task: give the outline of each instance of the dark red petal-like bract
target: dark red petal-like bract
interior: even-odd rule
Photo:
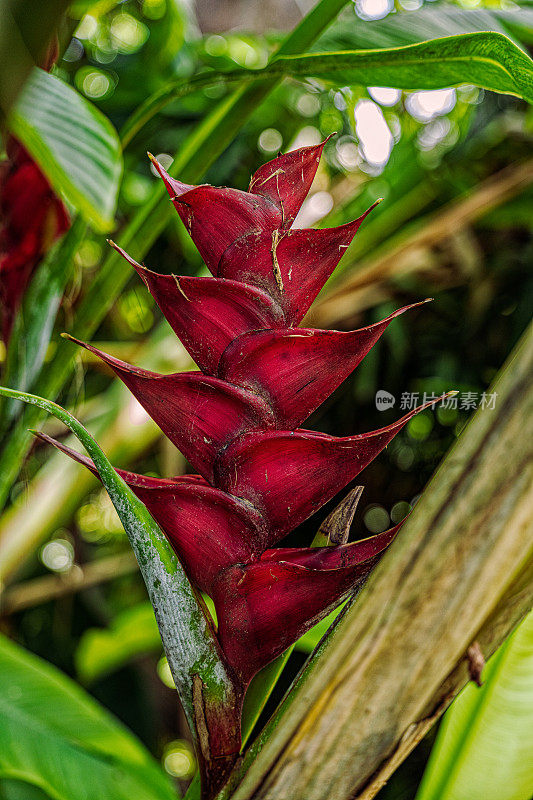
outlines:
[[[339,438],[306,430],[286,431],[251,431],[238,438],[222,452],[215,466],[215,483],[228,492],[247,499],[262,511],[274,536],[281,537],[305,520],[357,476],[381,451],[414,415],[432,403],[427,403],[412,411],[390,426],[368,433]]]
[[[384,332],[393,319],[418,304],[414,304],[395,311],[384,320],[362,329],[346,332],[297,328],[274,331],[269,330],[248,333],[236,338],[226,349],[219,364],[218,375],[226,380],[268,398],[280,423],[279,428],[292,429],[300,425],[342,382],[353,371]]]
[[[117,472],[146,506],[172,544],[191,578],[201,590],[211,593],[213,581],[221,572],[235,564],[257,559],[269,544],[261,515],[249,503],[215,488],[203,481],[192,480],[187,476],[171,479],[158,479],[117,469]],[[92,461],[46,435],[39,434],[40,438],[56,447],[98,475],[97,471]]]
[[[290,227],[297,215],[309,191],[319,165],[326,140],[319,144],[301,148],[281,155],[271,161],[266,163],[255,172],[250,181],[249,192],[265,197],[278,206],[281,211],[284,229]]]
[[[162,375],[132,366],[103,352],[96,348],[73,339],[95,354],[111,367],[169,439],[178,447],[197,471],[208,480],[212,480],[213,467],[216,456],[240,434],[251,430],[275,427],[275,419],[271,406],[260,396],[246,389],[196,371],[166,375]]]
[[[239,335],[252,331],[286,326],[281,308],[269,295],[255,287],[235,281],[209,278],[179,277],[154,273],[137,263],[115,244],[111,243],[132,265],[141,277],[174,331],[200,368],[208,374],[216,374],[221,356],[228,345]]]
[[[221,643],[245,684],[261,666],[275,658],[330,611],[367,576],[396,533],[395,528],[374,538],[373,546],[367,543],[365,548],[358,548],[358,543],[322,548],[316,551],[308,548],[306,554],[301,551],[270,551],[260,562],[236,566],[222,573],[214,585],[213,597],[218,618]]]
[[[332,229],[270,229],[251,232],[237,240],[224,252],[218,268],[218,276],[230,279],[238,279],[263,289],[278,301],[284,311],[287,325],[295,325],[299,323],[322,287],[334,270],[366,217],[378,203],[374,203],[363,215],[354,221]]]

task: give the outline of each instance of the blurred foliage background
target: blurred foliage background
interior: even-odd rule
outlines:
[[[283,82],[260,106],[208,173],[207,182],[246,189],[251,172],[280,151],[318,142],[331,134],[320,170],[298,221],[301,226],[333,226],[355,218],[380,196],[383,200],[364,225],[308,317],[309,324],[340,329],[370,324],[402,304],[433,296],[434,301],[395,321],[358,369],[310,421],[309,427],[343,436],[392,422],[408,396],[459,390],[458,406],[417,415],[361,478],[366,488],[353,527],[354,538],[381,531],[404,517],[468,419],[529,320],[533,296],[531,223],[533,115],[523,101],[471,87],[408,93],[382,87],[328,89],[318,81]],[[0,523],[8,561],[1,629],[76,678],[134,731],[183,787],[194,773],[195,764],[146,595],[111,503],[89,474],[45,448],[36,447],[11,495],[11,507]],[[61,34],[61,57],[54,71],[100,108],[119,131],[138,106],[172,77],[185,79],[205,67],[262,67],[287,30],[311,4],[279,0],[257,3],[168,0],[75,0]],[[533,43],[533,8],[509,2],[468,0],[455,4],[414,0],[356,0],[314,46],[316,50],[393,46],[469,30],[502,30],[526,48]],[[154,474],[177,475],[189,467],[100,363],[84,352],[79,355],[75,377],[62,399],[97,435],[116,465]],[[144,152],[149,148],[166,167],[183,140],[227,90],[221,85],[170,103],[126,146],[117,217],[119,229],[147,200],[156,179]],[[192,367],[141,283],[133,275],[95,336],[107,352],[158,371],[176,371]],[[160,272],[201,275],[205,268],[176,214],[145,258],[146,265]],[[89,231],[76,256],[76,275],[64,301],[57,328],[72,331],[73,312],[97,273],[107,246],[103,236]],[[433,733],[417,749],[379,796],[384,800],[414,798],[431,746]],[[282,695],[313,643],[305,640],[293,654],[269,707]],[[319,522],[311,518],[291,539],[308,544]],[[374,395],[381,389],[395,397],[395,407],[378,411]]]

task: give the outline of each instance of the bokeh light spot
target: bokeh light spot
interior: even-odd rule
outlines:
[[[75,35],[77,39],[89,39],[96,34],[98,27],[98,22],[96,18],[91,15],[87,14],[81,20],[75,31]]]
[[[394,106],[400,99],[401,95],[401,91],[397,89],[386,87],[369,87],[368,91],[373,100],[374,100],[381,105],[386,106]]]
[[[411,507],[409,503],[405,501],[399,501],[393,505],[390,516],[393,523],[397,524],[403,520],[407,515],[411,509]]]
[[[355,4],[356,12],[362,19],[369,20],[381,19],[391,12],[394,8],[394,4],[393,0],[356,0]]]
[[[176,740],[171,742],[166,746],[163,758],[163,764],[165,769],[170,775],[184,780],[192,778],[196,770],[196,760],[190,744],[184,740]]]
[[[377,505],[373,505],[366,509],[363,516],[364,524],[371,533],[380,533],[388,529],[390,523],[389,514],[383,506]]]
[[[416,119],[421,122],[428,122],[439,116],[447,114],[454,108],[456,101],[456,92],[454,88],[444,89],[414,92],[407,97],[405,102],[408,112]]]
[[[175,685],[168,662],[167,658],[163,655],[159,660],[157,666],[157,673],[159,678],[166,687],[173,689],[175,689]]]
[[[275,128],[268,128],[262,131],[258,139],[258,145],[259,149],[266,153],[275,153],[279,151],[283,142],[282,134]]]
[[[214,34],[207,37],[204,46],[207,53],[212,56],[215,57],[224,55],[228,50],[228,44],[225,36]]]
[[[387,125],[380,107],[371,100],[361,100],[355,108],[354,113],[356,130],[363,156],[370,165],[378,167],[384,167],[388,161],[394,143],[392,135]]]
[[[102,72],[94,70],[89,72],[84,75],[82,83],[82,90],[87,97],[94,99],[99,99],[104,97],[110,92],[111,86],[111,82],[108,76]]]
[[[126,54],[135,52],[144,44],[149,35],[149,29],[141,22],[131,15],[126,12],[120,12],[114,16],[110,26],[110,31],[112,36],[119,51]]]
[[[156,155],[156,159],[167,172],[170,168],[174,159],[170,154],[162,152]],[[154,175],[159,176],[159,174],[152,163],[150,168]]]
[[[320,102],[319,98],[316,94],[308,93],[303,93],[298,99],[296,103],[296,109],[303,117],[313,117],[320,111]]]
[[[423,413],[419,413],[408,422],[407,427],[407,432],[410,438],[416,441],[423,441],[427,439],[433,427],[434,422],[432,414]]]
[[[52,571],[61,573],[69,571],[73,564],[74,560],[74,550],[72,545],[67,539],[59,538],[48,542],[41,550],[40,558],[44,566]]]

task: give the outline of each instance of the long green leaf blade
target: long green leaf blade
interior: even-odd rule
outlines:
[[[23,303],[16,316],[9,340],[3,374],[3,381],[12,387],[23,391],[29,389],[42,366],[51,337],[56,317],[66,286],[71,275],[75,254],[81,238],[87,227],[79,216],[60,242],[56,242],[44,259],[38,266],[23,299]],[[20,411],[20,405],[13,400],[8,401],[4,398],[0,406],[0,436]]]
[[[67,199],[98,231],[107,232],[113,227],[118,190],[122,169],[121,145],[115,130],[107,118],[95,107],[74,89],[56,77],[35,67],[9,117],[10,132],[21,141],[44,172],[58,194],[63,193]]]
[[[492,91],[515,95],[533,102],[533,62],[528,55],[503,34],[492,32],[457,35],[401,47],[382,50],[347,51],[323,54],[310,54],[277,58],[272,65],[260,71],[265,74],[276,74],[298,76],[311,76],[342,84],[384,85],[404,90],[429,90],[466,83],[471,83]]]
[[[414,11],[390,14],[382,19],[365,22],[357,22],[354,18],[351,23],[344,18],[341,25],[334,25],[327,33],[322,36],[314,49],[323,52],[328,50],[367,49],[396,47],[453,35],[480,32],[497,32],[529,42],[533,29],[533,10],[524,8],[509,11],[498,8],[481,8],[467,9],[446,3],[438,3],[424,6]]]
[[[533,103],[533,62],[525,52],[506,36],[497,32],[476,32],[446,37],[399,47],[380,49],[353,50],[297,55],[279,55],[266,67],[261,70],[240,69],[225,73],[209,72],[199,74],[187,82],[174,82],[159,90],[142,105],[125,127],[124,134],[128,140],[143,125],[171,101],[214,85],[253,82],[285,77],[318,78],[337,85],[387,86],[404,90],[430,90],[470,83],[492,91],[521,97]]]

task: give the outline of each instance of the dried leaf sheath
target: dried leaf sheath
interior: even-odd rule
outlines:
[[[206,186],[193,187],[168,176],[153,157],[174,204],[214,277],[204,278],[179,277],[152,273],[114,245],[136,270],[201,371],[162,376],[130,365],[78,341],[103,360],[128,387],[168,438],[184,453],[200,476],[162,480],[118,471],[147,507],[173,545],[192,581],[215,600],[222,651],[243,692],[255,673],[284,650],[361,583],[396,534],[397,528],[367,540],[313,549],[276,548],[283,537],[317,510],[365,468],[419,409],[378,431],[340,438],[301,429],[300,425],[358,365],[394,318],[413,306],[402,308],[376,324],[348,332],[295,328],[354,237],[364,217],[335,229],[298,230],[291,227],[312,182],[324,144],[286,154],[261,167],[252,178],[249,192]],[[42,436],[93,471],[90,460]]]

